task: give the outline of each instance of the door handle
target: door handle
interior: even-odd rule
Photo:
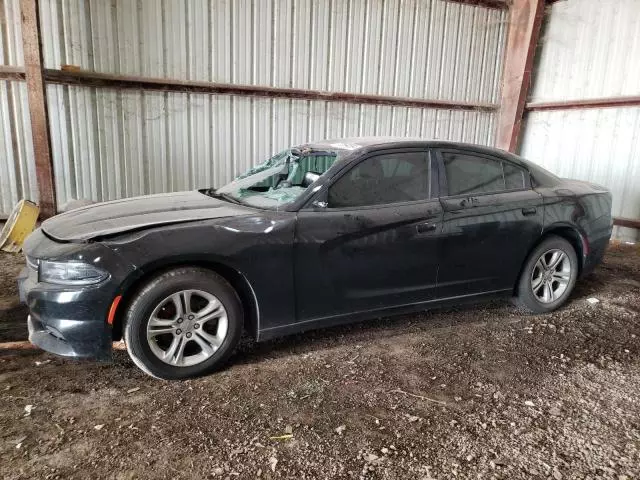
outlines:
[[[525,207],[527,208],[522,208],[522,214],[526,216],[536,214],[537,210],[535,207]]]
[[[433,223],[424,223],[416,225],[416,230],[418,234],[422,234],[436,231],[437,227],[437,224]]]

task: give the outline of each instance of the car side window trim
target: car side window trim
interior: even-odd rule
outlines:
[[[496,195],[508,193],[527,191],[532,189],[531,182],[530,173],[527,169],[516,163],[504,158],[490,155],[483,152],[479,152],[472,150],[447,148],[443,149],[432,150],[437,159],[440,182],[440,198],[455,198],[478,197],[492,195]],[[524,184],[523,188],[509,189],[505,189],[488,192],[465,193],[463,194],[449,195],[449,187],[444,160],[444,153],[451,153],[464,154],[475,157],[488,159],[494,161],[508,164],[522,171]],[[503,176],[504,174],[504,166],[503,168]]]
[[[376,209],[432,202],[438,200],[440,191],[440,169],[433,149],[425,147],[423,148],[381,149],[365,155],[344,168],[322,186],[316,194],[312,196],[300,210],[303,211],[329,211],[333,212],[346,211],[354,211]],[[313,206],[314,202],[327,202],[329,189],[344,176],[349,174],[353,169],[358,167],[362,163],[372,158],[383,155],[405,153],[414,153],[423,151],[429,164],[430,172],[430,194],[429,198],[382,204],[357,206],[339,207],[330,207],[318,208]]]

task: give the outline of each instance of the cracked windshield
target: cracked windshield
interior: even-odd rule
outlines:
[[[215,191],[215,195],[223,197],[231,201],[262,208],[278,208],[295,200],[316,180],[329,169],[338,157],[338,153],[331,151],[321,151],[292,149],[280,152],[263,163],[251,169],[223,187]]]

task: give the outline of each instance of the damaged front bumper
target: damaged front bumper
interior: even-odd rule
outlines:
[[[72,243],[58,242],[49,238],[38,228],[25,242],[24,252],[28,260],[28,266],[23,269],[18,278],[18,284],[21,302],[25,303],[29,310],[28,325],[30,342],[47,351],[61,356],[107,360],[111,359],[113,331],[107,320],[109,309],[123,281],[135,268],[112,249],[98,242],[88,243]],[[40,281],[38,271],[37,259],[51,259],[59,262],[80,261],[99,266],[109,273],[109,277],[100,283],[88,285],[68,285],[54,284]]]
[[[29,309],[28,323],[29,341],[43,350],[62,356],[81,358],[94,358],[105,360],[111,359],[111,343],[112,334],[110,326],[106,322],[106,312],[108,311],[110,295],[99,288],[71,290],[33,282],[26,267],[19,277],[19,286],[21,298]]]
[[[46,324],[36,320],[29,315],[28,319],[29,341],[34,345],[46,351],[62,356],[80,358],[94,358],[102,360],[109,360],[111,355],[110,334],[101,335],[86,322],[73,322],[70,329],[68,320],[48,320]]]

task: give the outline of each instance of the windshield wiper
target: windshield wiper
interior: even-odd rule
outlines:
[[[228,194],[224,193],[217,193],[215,189],[208,189],[203,191],[203,193],[214,198],[217,198],[225,200],[231,203],[235,203],[236,204],[241,205],[245,204],[243,202]]]

